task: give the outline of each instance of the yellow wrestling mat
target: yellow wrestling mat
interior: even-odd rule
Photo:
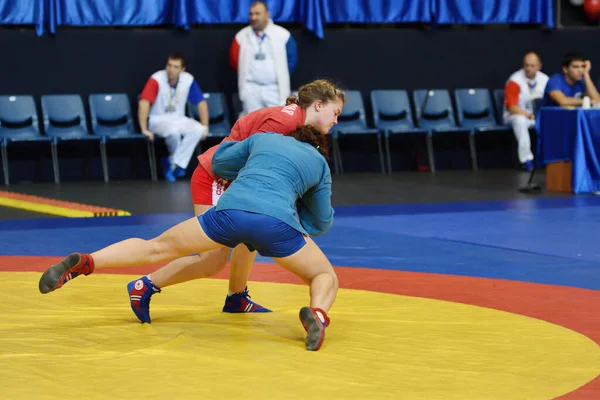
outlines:
[[[330,314],[332,322],[322,349],[316,353],[304,350],[304,332],[298,320],[298,309],[309,301],[307,286],[252,282],[251,289],[255,300],[277,311],[269,314],[231,315],[220,312],[227,286],[224,280],[200,280],[169,288],[153,297],[153,325],[139,324],[130,309],[125,285],[135,276],[102,274],[80,278],[54,293],[40,295],[37,288],[40,272],[1,272],[0,277],[5,284],[0,292],[0,397],[10,399],[130,399],[134,398],[177,399],[469,399],[549,399],[571,391],[594,378],[600,368],[600,348],[588,338],[567,329],[536,319],[474,306],[435,300],[353,290],[341,290]]]

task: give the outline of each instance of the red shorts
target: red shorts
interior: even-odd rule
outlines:
[[[218,178],[215,180],[210,175],[199,163],[190,179],[190,186],[193,204],[200,205],[208,205],[212,206],[216,204],[222,194],[229,186],[231,182],[223,179]]]

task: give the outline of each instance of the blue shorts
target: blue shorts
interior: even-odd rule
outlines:
[[[260,255],[269,257],[280,258],[292,255],[301,249],[307,243],[301,233],[285,223],[275,218],[262,214],[232,209],[218,211],[213,207],[201,215],[197,217],[204,231],[209,238],[218,243],[231,248],[236,247],[239,243],[244,243],[250,251],[256,250]]]

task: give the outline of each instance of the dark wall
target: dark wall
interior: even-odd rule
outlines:
[[[303,29],[292,29],[300,54],[298,67],[292,77],[293,88],[318,77],[330,78],[347,88],[361,90],[366,100],[369,90],[387,88],[398,89],[476,87],[499,88],[513,71],[520,68],[523,53],[533,48],[543,55],[545,71],[549,74],[558,71],[563,52],[576,51],[588,54],[593,63],[592,74],[595,80],[600,78],[600,54],[596,49],[600,39],[600,30],[562,30],[558,31],[514,30],[499,28],[421,30],[369,28],[327,29],[323,41]],[[195,29],[187,33],[165,29],[61,29],[55,37],[36,37],[33,30],[4,29],[0,35],[0,44],[3,54],[0,70],[0,94],[33,94],[39,100],[40,95],[50,93],[77,93],[85,96],[94,92],[126,92],[134,100],[150,74],[164,67],[166,54],[174,50],[184,51],[189,59],[189,71],[194,74],[204,91],[224,91],[230,96],[236,89],[236,77],[228,63],[228,46],[240,26]],[[51,180],[49,160],[39,163],[28,152],[11,152],[13,180]],[[95,148],[84,166],[74,151],[63,149],[60,157],[73,156],[72,164],[60,164],[64,180],[76,172],[71,178],[100,179],[99,157]],[[346,170],[379,170],[375,147],[369,148],[360,144],[345,148]],[[147,176],[142,153],[137,167],[130,165],[129,153],[125,152],[119,159],[111,149],[111,173],[126,178]],[[407,169],[423,163],[423,149],[411,150],[409,146],[395,144],[393,151],[406,150],[407,154],[394,157],[397,168]],[[469,168],[468,153],[464,145],[458,151],[451,142],[446,148],[450,165]],[[485,161],[498,154],[504,163],[490,163],[490,165],[511,165],[515,149],[500,151],[497,144],[491,144]],[[436,157],[444,151],[444,144],[436,145]],[[454,155],[460,150],[460,158]]]
[[[510,73],[520,67],[522,53],[530,49],[538,50],[544,58],[544,70],[549,74],[558,71],[562,54],[569,51],[582,51],[592,58],[594,79],[600,78],[600,54],[596,51],[600,36],[600,30],[570,30],[547,32],[536,30],[479,29],[418,31],[385,29],[327,29],[324,41],[303,30],[294,28],[293,33],[298,42],[300,61],[292,79],[293,87],[317,77],[331,77],[346,87],[366,91],[378,88],[399,88],[414,89],[428,86],[453,88],[462,86],[500,88]],[[204,91],[224,91],[230,93],[236,90],[236,78],[228,63],[228,46],[238,27],[215,29],[201,28],[187,33],[167,30],[101,29],[61,29],[55,37],[36,37],[32,30],[4,30],[0,35],[0,42],[3,52],[0,84],[2,93],[30,93],[37,96],[46,93],[81,93],[115,91],[128,93],[133,97],[140,91],[149,75],[164,66],[164,55],[177,48],[189,56],[189,71],[194,74]]]

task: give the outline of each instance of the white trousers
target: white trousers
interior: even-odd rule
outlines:
[[[204,138],[207,133],[207,128],[198,121],[184,116],[161,115],[152,117],[149,122],[149,129],[155,134],[165,138],[169,154],[169,159],[172,164],[180,167],[186,169],[190,161],[199,142]]]
[[[277,84],[269,85],[261,85],[251,82],[246,82],[246,86],[244,90],[243,114],[245,115],[251,112],[265,107],[269,107],[283,105],[280,100],[279,88]]]
[[[504,117],[504,122],[511,125],[518,144],[518,157],[521,164],[534,159],[531,149],[529,130],[531,127],[535,126],[535,120],[529,119],[523,115],[515,114],[511,114]]]

